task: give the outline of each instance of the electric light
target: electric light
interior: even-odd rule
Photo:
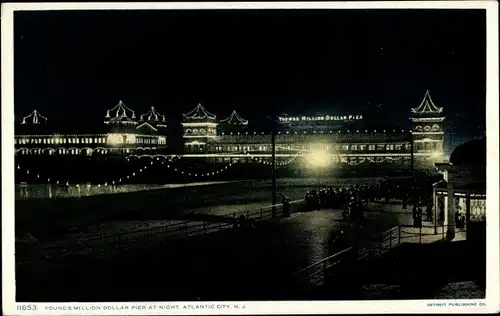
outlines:
[[[327,166],[330,162],[330,156],[323,150],[313,150],[309,153],[308,153],[306,157],[309,164],[314,167],[319,168]]]
[[[111,145],[114,145],[123,144],[124,140],[122,135],[120,134],[108,134],[107,137],[107,143]]]

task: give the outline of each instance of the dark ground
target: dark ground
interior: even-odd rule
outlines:
[[[18,294],[17,299],[21,301],[116,301],[223,300],[276,300],[289,298],[282,286],[292,273],[339,250],[338,245],[328,243],[334,233],[343,228],[349,236],[350,232],[349,223],[339,221],[338,211],[326,210],[325,211],[293,214],[291,218],[274,222],[258,223],[258,227],[253,231],[228,230],[198,237],[193,237],[168,244],[143,246],[138,249],[96,261],[87,256],[73,263],[73,268],[69,268],[71,262],[64,262],[65,268],[42,269],[35,272],[19,267],[17,276]],[[368,213],[363,233],[366,236],[399,224],[401,215],[392,213]]]
[[[43,270],[36,275],[29,273],[18,273],[17,280],[19,289],[17,297],[17,301],[145,301],[202,300],[235,300],[258,297],[262,299],[277,299],[270,290],[273,280],[278,280],[280,276],[292,273],[293,269],[280,265],[276,258],[281,258],[281,265],[287,253],[270,253],[276,247],[259,248],[260,255],[255,255],[256,243],[262,243],[261,236],[265,234],[271,239],[276,226],[269,224],[252,233],[262,235],[258,238],[250,235],[246,232],[231,230],[214,233],[204,238],[195,237],[169,245],[159,246],[123,254],[97,262],[79,262],[77,268]]]
[[[460,241],[451,243],[439,242],[431,244],[411,244],[405,243],[379,258],[374,260],[359,262],[344,271],[337,274],[335,278],[335,284],[328,284],[320,288],[316,292],[305,294],[308,299],[323,299],[327,300],[340,299],[368,300],[372,299],[395,300],[424,299],[437,299],[444,286],[458,282],[465,282],[472,283],[484,292],[486,285],[486,248],[483,238],[483,242]],[[449,299],[485,298],[466,292],[458,294],[466,297],[453,296]],[[380,290],[375,289],[381,284]],[[371,291],[366,290],[371,287]]]

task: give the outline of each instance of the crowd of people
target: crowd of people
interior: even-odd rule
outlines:
[[[433,216],[433,211],[432,184],[440,180],[439,176],[423,176],[421,177],[398,179],[386,179],[380,183],[361,185],[357,184],[336,188],[330,188],[308,191],[304,198],[307,211],[318,210],[322,208],[333,208],[342,209],[344,218],[357,218],[362,219],[366,204],[369,202],[376,202],[389,203],[393,200],[398,200],[402,205],[402,209],[406,210],[409,204],[413,204],[413,217],[416,225],[421,225],[422,217],[425,214],[427,220],[432,220]],[[440,207],[439,217],[441,218],[444,214]]]
[[[341,187],[335,187],[323,188],[319,190],[313,190],[306,192],[304,199],[305,205],[305,211],[310,211],[319,210],[323,208],[338,209],[342,209],[342,215],[344,220],[362,221],[364,218],[364,213],[369,202],[390,203],[395,200],[402,204],[402,211],[407,210],[409,203],[413,205],[412,213],[414,225],[421,227],[424,215],[427,221],[433,221],[433,211],[432,184],[441,180],[440,176],[434,175],[426,175],[418,177],[395,179],[387,178],[379,183],[348,185]],[[242,215],[235,220],[234,227],[241,228],[255,228],[255,220]],[[287,217],[291,217],[291,200],[284,195],[281,200],[283,216]],[[438,205],[438,213],[439,221],[443,221],[444,217],[444,205]]]

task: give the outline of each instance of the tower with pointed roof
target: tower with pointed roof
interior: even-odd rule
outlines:
[[[429,90],[427,90],[419,106],[411,109],[412,131],[413,144],[415,159],[421,162],[430,162],[432,163],[442,161],[444,157],[444,132],[443,125],[445,118],[443,111],[443,107],[436,106],[431,98]]]
[[[193,110],[182,115],[183,137],[186,152],[197,152],[199,153],[206,152],[209,144],[215,140],[217,136],[217,128],[218,124],[216,120],[216,115],[208,112],[200,102]]]
[[[139,121],[139,125],[138,127],[144,124],[148,124],[153,127],[157,129],[167,128],[167,124],[165,115],[160,114],[155,108],[153,105],[150,109],[147,113],[140,115]]]
[[[137,125],[136,116],[134,111],[129,108],[120,100],[112,109],[107,110],[104,123],[106,124],[110,124],[134,126]]]
[[[235,132],[235,133],[244,131],[248,126],[248,121],[243,118],[234,110],[228,117],[219,121],[219,131],[222,133],[230,133]]]
[[[41,114],[35,109],[34,111],[29,114],[29,115],[22,118],[21,124],[34,124],[32,125],[46,124],[48,119],[44,116]]]

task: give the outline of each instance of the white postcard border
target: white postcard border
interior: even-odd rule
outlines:
[[[498,51],[498,3],[494,1],[406,1],[374,2],[302,2],[262,3],[243,2],[165,3],[18,3],[2,4],[2,131],[2,236],[3,312],[9,315],[119,315],[140,315],[147,314],[184,315],[247,314],[326,314],[349,313],[354,314],[403,312],[408,313],[424,312],[441,313],[475,313],[498,312],[499,308],[499,187],[498,167],[499,163],[498,142],[499,138]],[[265,302],[179,302],[93,303],[15,303],[14,244],[14,146],[13,35],[13,12],[23,10],[77,10],[184,9],[436,9],[487,9],[487,95],[486,99],[487,115],[487,208],[488,212],[487,239],[487,271],[486,300],[423,300],[401,301],[303,301],[285,302],[279,301]],[[159,309],[169,305],[170,309]],[[61,310],[70,308],[74,310]]]

